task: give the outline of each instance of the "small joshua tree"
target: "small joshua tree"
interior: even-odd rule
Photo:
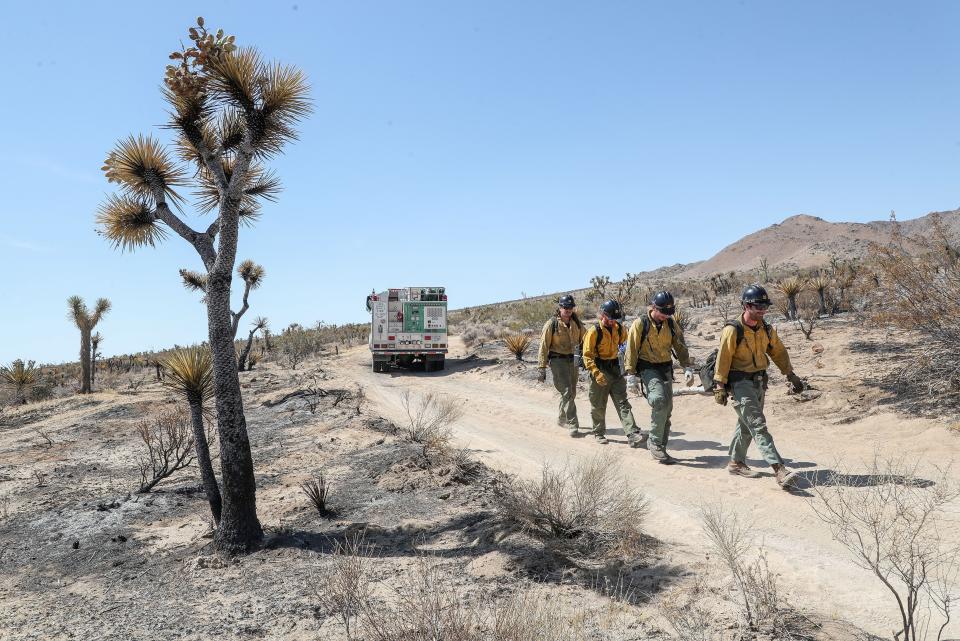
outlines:
[[[222,500],[218,483],[212,466],[205,426],[206,405],[212,396],[213,386],[212,361],[209,351],[200,347],[177,349],[161,363],[166,371],[164,384],[187,401],[189,406],[197,459],[201,474],[201,479],[216,525],[220,523],[222,511]]]
[[[0,383],[12,389],[14,395],[13,404],[25,404],[27,401],[27,395],[32,387],[37,383],[37,375],[38,371],[35,365],[35,361],[29,361],[25,363],[22,359],[18,359],[13,361],[9,367],[0,367]]]
[[[255,49],[237,47],[234,36],[207,30],[201,17],[195,27],[189,29],[190,46],[171,53],[162,92],[170,108],[170,128],[177,133],[176,147],[179,163],[154,137],[142,136],[121,139],[109,154],[103,168],[109,181],[120,185],[121,193],[108,196],[97,216],[100,231],[115,247],[131,250],[162,241],[171,230],[194,247],[205,268],[205,298],[223,482],[223,512],[214,545],[226,553],[246,553],[258,547],[264,535],[256,513],[255,478],[238,375],[234,343],[236,323],[230,308],[231,283],[236,257],[240,224],[252,224],[258,217],[261,200],[275,200],[280,188],[279,181],[263,164],[281,152],[286,143],[296,138],[296,126],[311,110],[305,76],[298,68],[266,62]],[[178,190],[189,185],[195,186],[200,212],[215,212],[211,224],[194,230],[182,215],[186,202]]]
[[[81,394],[90,393],[92,381],[91,372],[91,361],[92,331],[102,318],[111,309],[111,302],[105,298],[98,299],[92,313],[87,307],[82,298],[78,296],[72,296],[67,300],[69,312],[68,316],[76,325],[80,331],[81,337],[80,359],[81,367]]]
[[[788,320],[797,320],[797,305],[796,298],[799,293],[804,290],[806,283],[801,277],[794,276],[785,279],[777,284],[777,290],[787,297],[788,305]]]
[[[819,301],[818,315],[824,315],[828,313],[826,302],[826,292],[831,283],[830,277],[825,272],[819,272],[815,277],[811,279],[810,283],[817,293]]]
[[[97,360],[101,355],[98,350],[103,338],[99,332],[97,332],[91,336],[91,351],[90,355],[91,361],[91,388],[95,382],[96,370],[96,364]]]
[[[249,332],[248,339],[245,347],[238,358],[238,371],[244,371],[248,366],[251,370],[254,364],[253,360],[248,361],[253,344],[254,335],[258,331],[262,332],[268,329],[268,319],[263,317],[256,317]]]

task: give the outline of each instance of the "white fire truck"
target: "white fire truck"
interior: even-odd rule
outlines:
[[[374,372],[387,372],[392,364],[411,367],[415,362],[422,363],[425,371],[442,370],[448,346],[447,335],[447,298],[444,287],[408,287],[391,289],[378,293],[374,292],[367,297],[366,305],[372,316],[369,343]]]

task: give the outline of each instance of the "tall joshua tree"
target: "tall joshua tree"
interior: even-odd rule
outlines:
[[[251,224],[257,219],[261,199],[274,200],[279,192],[279,181],[262,163],[281,152],[286,143],[296,138],[295,125],[311,111],[305,75],[297,68],[266,62],[256,50],[236,47],[234,36],[207,31],[202,18],[188,31],[192,45],[169,55],[174,62],[167,67],[163,94],[170,108],[169,128],[176,132],[177,161],[154,137],[142,136],[121,139],[109,154],[103,168],[109,181],[119,184],[121,192],[107,197],[97,216],[100,232],[116,247],[130,250],[161,241],[170,229],[193,246],[205,267],[207,316],[223,486],[222,518],[214,540],[218,551],[241,554],[257,547],[264,536],[256,512],[254,472],[236,365],[233,316],[230,309],[231,284],[241,223]],[[214,212],[214,219],[206,228],[194,229],[184,219],[185,199],[176,191],[189,184],[196,188],[200,212]]]
[[[213,391],[212,359],[208,350],[198,347],[177,349],[161,363],[166,371],[164,384],[186,400],[190,409],[197,459],[201,474],[201,479],[216,525],[220,524],[222,512],[222,500],[218,483],[212,466],[205,426],[205,406],[211,398]]]
[[[92,313],[87,307],[83,299],[78,296],[71,296],[68,300],[68,316],[76,325],[80,331],[81,337],[80,359],[81,367],[81,385],[80,394],[90,393],[92,380],[91,375],[91,337],[93,329],[111,308],[111,302],[105,298],[99,298]]]
[[[257,331],[263,331],[268,329],[268,319],[263,317],[256,317],[249,332],[248,339],[245,347],[238,359],[238,371],[244,371],[248,357],[252,348],[254,336]]]

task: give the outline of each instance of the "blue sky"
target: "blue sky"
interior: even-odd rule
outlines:
[[[3,131],[0,177],[0,252],[8,265],[0,327],[0,363],[19,357],[51,363],[76,358],[79,340],[66,318],[66,298],[108,296],[115,306],[100,326],[107,355],[205,340],[205,310],[180,284],[177,269],[201,267],[191,247],[175,236],[157,248],[125,254],[112,249],[93,232],[96,207],[111,189],[98,169],[115,140],[138,131],[168,136],[159,88],[167,58],[198,15],[274,59],[302,67],[310,78],[316,109],[284,156],[273,162],[286,190],[253,229],[242,229],[239,257],[262,262],[268,274],[247,315],[267,315],[276,331],[291,323],[363,321],[365,293],[393,286],[444,284],[454,307],[585,286],[595,273],[612,276],[701,259],[750,232],[800,212],[844,222],[885,219],[892,208],[902,220],[957,206],[960,47],[955,36],[960,4],[953,2],[462,2],[315,2],[5,3],[0,33],[8,51],[0,113]]]

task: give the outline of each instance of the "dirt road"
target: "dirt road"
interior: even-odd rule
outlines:
[[[335,363],[338,375],[362,384],[377,413],[397,422],[402,420],[401,394],[407,389],[415,393],[438,392],[460,400],[466,413],[455,425],[456,439],[491,467],[530,478],[538,475],[543,463],[562,464],[606,451],[618,457],[624,476],[645,490],[652,503],[647,532],[690,555],[691,562],[706,560],[707,543],[699,517],[700,506],[719,502],[753,520],[759,539],[768,550],[771,568],[780,575],[781,588],[792,605],[845,619],[875,634],[888,634],[894,625],[895,604],[873,576],[853,565],[849,553],[831,539],[830,531],[815,517],[809,503],[815,499],[807,492],[788,493],[779,489],[764,463],[752,457],[748,463],[767,474],[759,479],[736,478],[726,474],[727,448],[735,420],[732,408],[716,406],[711,397],[687,396],[676,398],[670,450],[680,464],[665,467],[654,462],[646,451],[629,449],[614,411],[609,411],[607,421],[610,444],[604,447],[588,439],[572,439],[555,423],[557,395],[551,385],[534,385],[464,358],[467,352],[460,340],[453,336],[447,370],[433,373],[398,371],[388,374],[372,374],[367,346],[356,347]],[[907,420],[891,414],[872,415],[850,425],[831,425],[820,419],[806,418],[800,403],[795,408],[768,403],[768,419],[778,447],[790,466],[809,480],[837,467],[837,460],[844,460],[843,474],[862,473],[874,453],[911,455],[938,452],[942,461],[960,458],[960,442],[940,424],[927,420]],[[650,411],[641,397],[631,401],[639,424],[646,426]],[[589,406],[585,393],[577,394],[581,425],[589,425]],[[770,395],[786,393],[771,389]]]

